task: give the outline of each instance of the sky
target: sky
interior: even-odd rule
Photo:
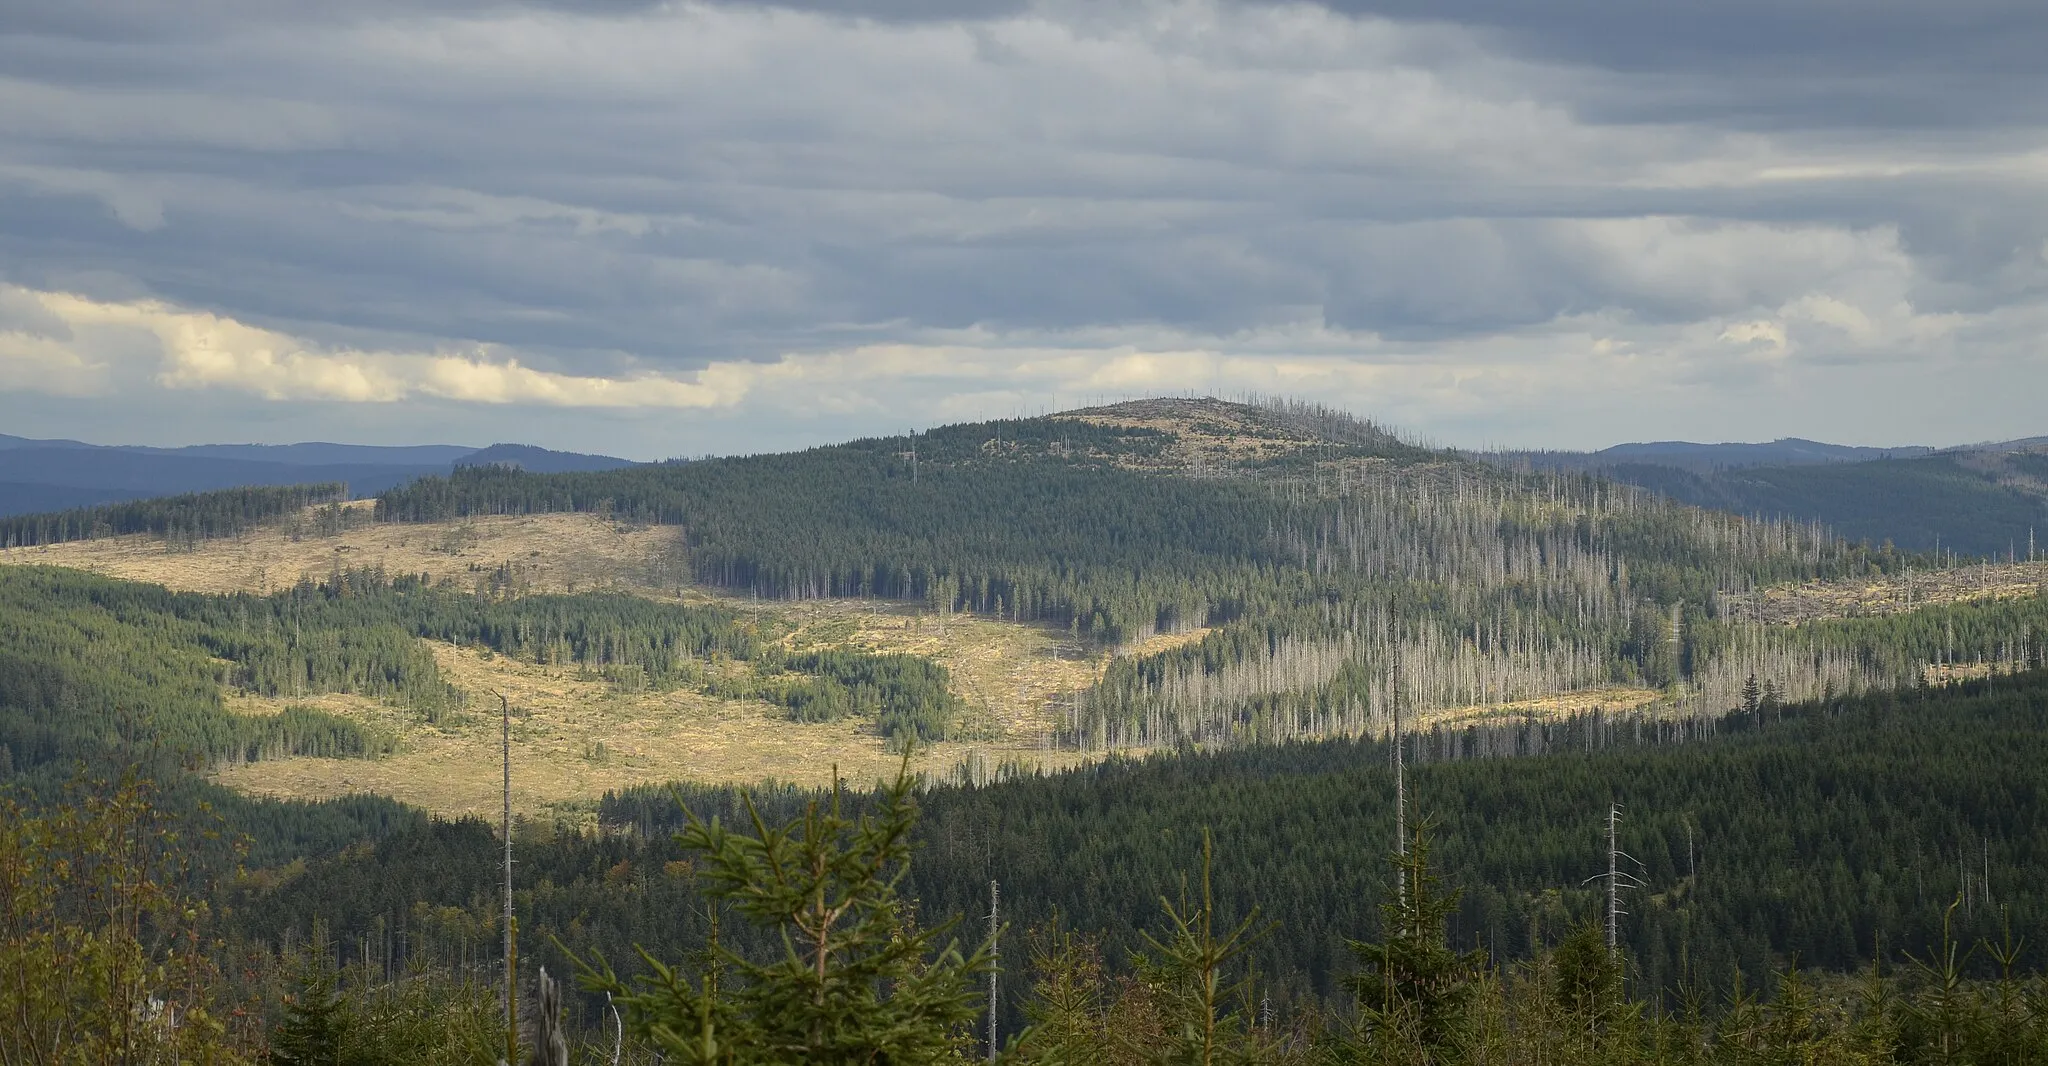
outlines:
[[[693,3],[329,0],[0,0],[0,432],[114,443],[515,441],[643,458],[777,450],[968,419],[1024,415],[1140,396],[1283,394],[1339,406],[1446,445],[1589,448],[1630,440],[1805,437],[1855,444],[1945,444],[2048,434],[2048,5],[2034,0],[1330,0],[1326,3],[919,0]]]

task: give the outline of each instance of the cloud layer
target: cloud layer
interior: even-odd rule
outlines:
[[[87,0],[0,21],[0,415],[10,431],[162,440],[287,435],[526,438],[646,456],[801,444],[839,434],[1159,391],[1296,390],[1464,444],[1594,445],[1638,436],[1756,437],[1795,433],[1864,442],[1945,441],[2044,432],[2029,395],[2048,395],[2048,77],[2023,42],[2048,40],[2048,18],[2028,4],[1669,4],[1572,0],[1533,20],[1504,0],[1447,3],[978,3],[305,5],[214,0],[167,18],[151,5]]]

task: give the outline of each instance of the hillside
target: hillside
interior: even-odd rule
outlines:
[[[274,594],[401,578],[489,602],[619,595],[742,618],[789,654],[814,649],[915,657],[944,669],[952,710],[925,735],[920,769],[1069,764],[1132,749],[1385,735],[1397,710],[1413,723],[1535,720],[1593,708],[1682,718],[1718,714],[1766,692],[1777,702],[1914,683],[1934,664],[1951,673],[2035,661],[2048,635],[2034,569],[1931,571],[1933,561],[1841,542],[1814,528],[1703,512],[1586,475],[1511,473],[1411,444],[1372,424],[1313,407],[1175,399],[1135,403],[763,456],[550,475],[486,465],[423,479],[367,503],[302,507],[280,489],[163,500],[87,520],[14,520],[0,562],[67,566],[199,592]],[[872,768],[888,749],[887,702],[826,722],[792,721],[774,693],[721,680],[723,669],[595,646],[566,674],[555,651],[505,658],[487,641],[414,628],[410,637],[472,703],[489,691],[515,692],[533,715],[535,781],[521,804],[567,808],[684,760],[699,780],[813,779],[833,762]],[[396,736],[398,746],[375,771],[300,755],[219,768],[239,789],[317,798],[369,787],[450,813],[475,806],[486,760],[493,736],[482,718],[425,726],[367,702],[313,690],[240,708],[277,715],[295,700]]]
[[[1940,551],[1994,559],[2023,558],[2048,552],[2048,451],[2038,439],[1936,451],[1928,449],[1854,449],[1786,440],[1767,445],[1624,445],[1592,453],[1500,453],[1486,458],[1512,467],[1581,471],[1639,486],[1678,502],[1740,514],[1820,523],[1845,538],[1918,552]]]
[[[1376,426],[1312,407],[1165,399],[765,456],[583,475],[534,476],[477,470],[381,495],[379,520],[412,524],[499,513],[590,511],[681,529],[680,564],[701,585],[774,600],[871,596],[1055,627],[1100,647],[1128,646],[1156,634],[1201,631],[1201,639],[1151,656],[1121,658],[1071,717],[1062,742],[1092,748],[1383,732],[1396,694],[1409,709],[1488,705],[1625,682],[1661,689],[1683,680],[1702,707],[1729,706],[1765,654],[1753,646],[1715,645],[1719,596],[1781,582],[1883,574],[1906,564],[1902,557],[1842,543],[1806,526],[1744,521],[1663,503],[1648,494],[1581,475],[1508,473],[1406,443]],[[1885,682],[1847,648],[1771,664],[1788,696]]]
[[[632,465],[612,457],[550,451],[525,445],[499,444],[483,449],[443,445],[389,447],[319,443],[280,445],[200,445],[178,448],[92,445],[70,440],[40,440],[0,435],[0,517],[223,489],[333,482],[347,484],[355,496],[373,495],[425,475],[450,473],[459,465],[503,464],[541,471],[596,470]]]
[[[167,815],[204,827],[180,858],[235,945],[248,996],[278,1000],[282,958],[321,926],[366,986],[489,1006],[463,978],[496,949],[500,708],[508,710],[521,956],[567,973],[566,947],[644,971],[635,943],[666,959],[696,958],[717,915],[723,947],[778,958],[779,941],[704,896],[706,855],[676,846],[677,802],[741,828],[799,817],[828,783],[882,777],[911,748],[917,863],[900,883],[920,922],[977,914],[993,881],[1018,934],[1063,922],[1097,958],[1086,996],[1123,1005],[1153,978],[1125,967],[1214,844],[1206,883],[1225,922],[1259,911],[1279,924],[1249,949],[1267,1003],[1310,1026],[1348,1018],[1349,939],[1382,935],[1395,749],[1401,752],[1414,822],[1431,825],[1441,870],[1464,895],[1440,911],[1448,940],[1515,969],[1498,994],[1520,996],[1587,937],[1608,804],[1626,804],[1621,846],[1640,863],[1620,931],[1638,1001],[1768,979],[1791,959],[1832,970],[1938,946],[1946,900],[1963,899],[1950,928],[1972,938],[2042,921],[2041,748],[2048,609],[2043,563],[1938,567],[1936,559],[1846,543],[1810,526],[1738,519],[1581,474],[1503,472],[1316,408],[1172,399],[763,456],[554,474],[479,464],[351,503],[333,486],[232,490],[1,522],[0,779],[33,810],[85,773],[161,780]],[[848,818],[879,811],[876,795],[856,787],[828,801]],[[1022,976],[1006,987],[1002,1025],[1019,1026],[1027,1007]],[[595,1032],[602,1001],[583,1001],[575,1024]]]

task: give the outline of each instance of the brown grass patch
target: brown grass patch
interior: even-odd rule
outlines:
[[[1601,709],[1617,713],[1635,711],[1657,701],[1662,696],[1658,691],[1644,688],[1615,687],[1582,690],[1496,704],[1426,710],[1419,715],[1422,727],[1481,724],[1490,719],[1503,718],[1530,718],[1557,719]]]
[[[778,602],[765,609],[755,601],[721,598],[725,606],[769,610],[794,628],[784,642],[791,647],[846,647],[881,653],[905,653],[927,657],[949,669],[954,690],[970,708],[964,736],[1042,747],[1072,697],[1098,680],[1109,659],[1051,627],[1010,622],[963,614],[935,614],[915,606],[886,601],[824,600]]]
[[[1727,613],[1734,618],[1774,624],[1791,625],[1832,618],[1891,615],[1940,604],[2048,595],[2048,561],[1965,566],[1947,570],[1863,579],[1817,581],[1773,586],[1748,594],[1727,597]]]
[[[236,710],[251,713],[305,703],[398,730],[401,752],[374,760],[296,758],[227,766],[214,775],[220,783],[249,793],[313,799],[363,792],[382,794],[446,815],[494,815],[501,801],[500,719],[492,691],[503,693],[512,706],[513,805],[522,812],[583,820],[604,791],[674,780],[750,784],[771,779],[809,785],[828,785],[834,763],[845,780],[861,784],[893,774],[900,759],[856,722],[809,724],[791,722],[766,702],[721,700],[690,692],[623,694],[570,668],[547,667],[437,643],[433,653],[448,679],[472,694],[468,712],[442,729],[372,701],[343,697],[265,700],[240,695],[232,701]],[[1032,744],[946,742],[919,748],[912,768],[941,777],[972,754],[996,761],[1016,760],[1053,769],[1082,761],[1077,753],[1042,751]]]
[[[421,573],[469,584],[488,580],[492,571],[505,567],[532,592],[566,592],[608,587],[643,589],[671,586],[668,550],[677,537],[676,529],[623,526],[591,514],[544,514],[525,516],[489,516],[436,524],[364,523],[333,536],[291,535],[283,525],[262,528],[237,537],[203,541],[188,550],[175,550],[161,539],[145,534],[0,550],[0,564],[37,564],[61,566],[197,592],[270,591],[289,587],[304,577],[319,580],[340,569],[380,567],[389,573]]]

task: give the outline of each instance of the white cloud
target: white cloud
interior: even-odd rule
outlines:
[[[420,396],[480,404],[519,404],[581,408],[695,408],[731,405],[743,396],[751,382],[717,366],[684,378],[649,372],[607,377],[545,371],[521,364],[518,358],[482,346],[467,352],[338,349],[323,347],[285,333],[249,325],[226,316],[174,307],[161,301],[105,302],[67,293],[41,293],[10,287],[0,290],[10,302],[30,304],[74,339],[0,331],[0,365],[35,364],[45,368],[46,391],[72,395],[105,364],[93,352],[113,339],[132,342],[140,334],[156,340],[156,384],[175,389],[223,389],[248,393],[273,401],[315,400],[348,403],[393,403]]]

